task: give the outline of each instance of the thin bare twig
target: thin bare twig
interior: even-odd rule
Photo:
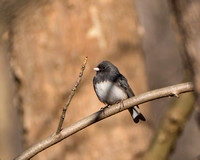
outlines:
[[[70,94],[67,100],[67,102],[66,102],[64,107],[63,108],[62,115],[61,113],[60,119],[56,133],[56,134],[60,133],[60,132],[62,128],[63,122],[65,118],[66,112],[71,101],[75,93],[77,88],[81,81],[83,74],[83,73],[85,69],[85,65],[86,67],[88,57],[85,57],[83,64],[81,68],[81,70],[78,78],[72,89]]]
[[[104,109],[94,113],[86,117],[79,121],[72,124],[66,128],[65,128],[59,133],[58,134],[54,133],[48,137],[39,142],[26,150],[17,157],[16,156],[15,160],[23,160],[32,158],[34,156],[40,152],[59,142],[68,137],[85,128],[101,120],[109,117],[113,115],[129,108],[136,105],[140,104],[157,99],[164,97],[167,97],[181,94],[182,93],[193,91],[193,84],[189,82],[185,83],[184,83],[167,87],[151,91],[145,93],[128,99],[123,101],[123,106],[119,104],[116,104]]]

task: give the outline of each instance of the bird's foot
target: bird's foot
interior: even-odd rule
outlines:
[[[124,107],[123,100],[120,101],[120,106],[119,110],[120,110]]]
[[[103,112],[103,114],[105,114],[104,110],[105,112],[105,109],[109,107],[109,105],[105,105],[107,106],[101,108],[101,109],[99,110]]]
[[[100,110],[103,110],[109,107],[109,105],[105,105],[107,106],[101,108]]]

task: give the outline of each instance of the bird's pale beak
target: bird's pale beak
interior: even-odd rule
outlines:
[[[99,71],[99,68],[93,68],[94,71]]]

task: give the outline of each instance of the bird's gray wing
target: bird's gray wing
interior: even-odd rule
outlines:
[[[133,97],[134,95],[134,94],[128,83],[126,78],[122,75],[120,75],[117,81],[118,82],[118,86],[119,85],[124,89],[128,96],[129,97]],[[135,123],[138,123],[140,119],[141,120],[145,121],[145,118],[144,117],[137,108],[139,108],[139,106],[137,105],[135,106],[134,106],[128,109],[131,115],[133,120],[134,120]]]
[[[127,94],[129,98],[134,96],[134,94],[128,83],[126,78],[122,75],[120,73],[120,75],[117,82],[120,87],[122,87]]]

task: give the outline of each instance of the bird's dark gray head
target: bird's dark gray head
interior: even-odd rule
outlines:
[[[112,62],[106,61],[104,61],[100,63],[97,67],[98,68],[94,68],[95,72],[96,70],[98,75],[98,73],[105,73],[109,74],[112,73],[110,74],[114,73],[118,73],[119,72],[116,66],[111,63]]]

